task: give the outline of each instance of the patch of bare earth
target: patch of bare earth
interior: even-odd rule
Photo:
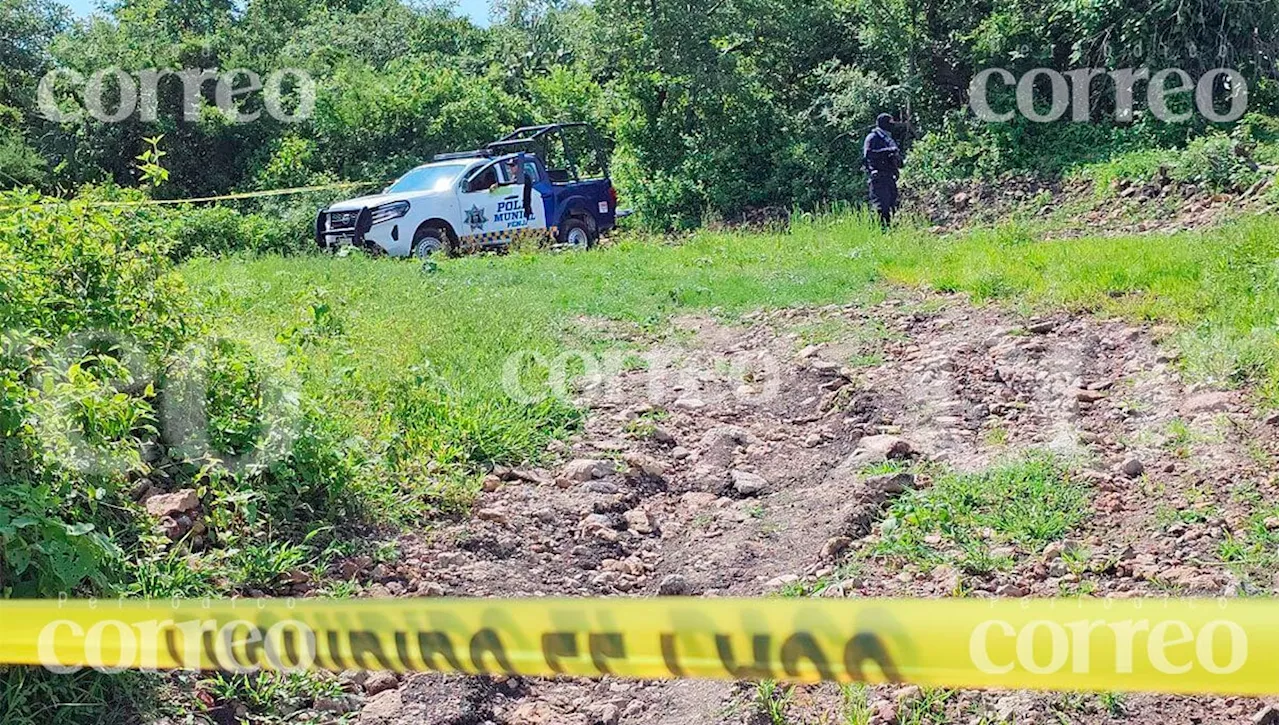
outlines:
[[[581,392],[590,413],[583,433],[553,452],[554,467],[494,471],[471,520],[400,541],[403,555],[392,564],[354,566],[369,596],[701,596],[790,594],[845,597],[1137,596],[1275,594],[1275,573],[1224,560],[1224,542],[1247,540],[1250,526],[1276,527],[1276,420],[1253,412],[1242,394],[1192,390],[1180,383],[1171,354],[1153,343],[1153,330],[1080,316],[1025,320],[949,297],[896,298],[876,305],[756,313],[730,327],[702,317],[677,320],[678,333],[651,349],[647,368],[631,370]],[[1066,537],[1034,552],[1007,546],[1012,565],[980,575],[946,564],[926,569],[875,555],[886,510],[906,491],[927,489],[943,470],[979,471],[1028,449],[1055,450],[1072,462],[1072,476],[1086,488],[1089,512]],[[745,683],[409,676],[396,683],[380,676],[374,693],[361,695],[361,678],[347,677],[362,723],[647,723],[767,723],[756,685]],[[834,685],[800,686],[786,694],[785,722],[1239,722],[1274,716],[1274,703],[1242,698],[978,691],[922,692],[914,686],[876,686],[851,698]],[[876,464],[900,458],[903,471]]]

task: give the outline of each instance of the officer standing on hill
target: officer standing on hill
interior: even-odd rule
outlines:
[[[876,127],[865,137],[863,153],[863,165],[869,176],[869,190],[871,206],[878,212],[882,227],[887,229],[898,206],[898,194],[897,181],[902,162],[900,149],[889,130],[894,120],[890,114],[882,113],[876,118]]]

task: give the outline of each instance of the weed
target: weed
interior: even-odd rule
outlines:
[[[670,413],[662,409],[656,409],[646,412],[627,422],[623,428],[624,434],[637,439],[646,439],[652,437],[657,430],[659,423],[670,417]]]
[[[1009,435],[1008,429],[1001,425],[996,425],[987,429],[983,435],[983,441],[985,445],[992,447],[1003,446],[1007,444]]]
[[[91,722],[107,725],[127,725],[148,720],[142,713],[154,707],[154,689],[161,679],[156,675],[127,671],[112,675],[86,670],[70,674],[55,674],[40,667],[8,666],[0,675],[0,720],[7,725],[36,725]]]
[[[1187,524],[1205,523],[1209,517],[1209,509],[1184,506],[1176,507],[1168,503],[1160,502],[1154,512],[1154,518],[1157,524],[1166,528],[1176,522]]]
[[[393,540],[379,542],[375,545],[371,556],[374,562],[384,564],[394,562],[400,558],[400,552],[399,543]]]
[[[1100,707],[1113,718],[1120,718],[1126,715],[1124,693],[1107,691],[1097,694]]]
[[[865,476],[873,476],[897,473],[906,471],[910,468],[911,464],[905,461],[897,459],[892,459],[870,464],[864,467],[861,472]]]
[[[1082,519],[1086,501],[1085,489],[1069,477],[1061,460],[1046,453],[1032,453],[1027,456],[978,473],[948,473],[938,476],[930,488],[905,493],[894,502],[881,526],[883,537],[873,550],[876,554],[929,567],[944,561],[941,551],[949,544],[961,549],[960,565],[976,574],[1010,566],[1010,559],[990,553],[992,544],[1002,542],[1016,545],[1023,550],[1038,551],[1048,542],[1059,539]],[[926,543],[925,536],[940,535],[943,546]]]
[[[1248,491],[1256,498],[1249,517],[1239,530],[1230,532],[1218,545],[1217,556],[1238,576],[1264,589],[1273,585],[1277,566],[1277,550],[1280,545],[1280,538],[1270,524],[1277,513],[1277,506],[1272,502],[1263,502],[1256,488],[1248,487]]]
[[[794,695],[794,686],[780,686],[775,680],[766,680],[756,683],[755,704],[758,712],[765,716],[771,725],[787,725],[786,711]]]
[[[842,683],[840,687],[841,701],[841,725],[870,725],[873,717],[869,702],[869,687],[863,683]]]
[[[1064,548],[1060,556],[1063,563],[1066,567],[1068,571],[1077,575],[1082,575],[1088,570],[1091,552],[1088,548],[1080,546],[1069,546]]]
[[[945,689],[929,688],[922,688],[919,697],[904,702],[898,714],[898,725],[920,725],[935,724],[939,725],[948,722],[945,707],[953,692]]]
[[[241,704],[252,714],[270,713],[288,704],[296,707],[308,703],[319,696],[335,697],[342,694],[340,683],[336,678],[301,672],[258,672],[246,674],[217,673],[200,683],[216,700]]]
[[[308,563],[312,555],[310,548],[300,544],[268,541],[263,543],[253,542],[245,542],[238,547],[225,550],[226,567],[232,572],[231,581],[239,582],[248,588],[268,589],[276,585],[284,575]]]

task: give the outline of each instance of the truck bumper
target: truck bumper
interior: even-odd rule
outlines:
[[[321,249],[332,251],[344,246],[353,246],[377,254],[390,254],[394,256],[406,256],[409,252],[412,232],[406,232],[399,223],[399,219],[386,222],[373,226],[369,225],[367,208],[356,211],[320,211],[315,222],[315,242]]]

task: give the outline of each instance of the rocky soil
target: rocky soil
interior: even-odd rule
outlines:
[[[1055,235],[1063,236],[1128,234],[1202,229],[1239,214],[1270,213],[1275,209],[1275,186],[1271,178],[1228,192],[1217,192],[1199,185],[1175,182],[1165,174],[1160,174],[1145,184],[1117,178],[1103,195],[1096,192],[1092,180],[1051,181],[1028,177],[1013,177],[1001,183],[966,181],[904,191],[903,209],[929,219],[934,233],[957,231],[978,223],[992,223],[1012,218],[1057,220]]]
[[[1276,592],[1274,546],[1255,567],[1225,546],[1277,528],[1276,415],[1258,411],[1245,394],[1187,388],[1177,374],[1175,352],[1157,343],[1167,331],[1084,317],[1024,319],[947,296],[913,297],[900,293],[872,306],[836,306],[750,315],[731,324],[707,318],[678,319],[674,335],[647,344],[649,365],[577,391],[590,413],[583,434],[548,452],[548,466],[493,470],[470,520],[399,540],[400,557],[390,563],[345,560],[334,573],[356,580],[365,596],[550,596],[767,595],[857,597],[945,597],[1238,595]],[[913,686],[843,690],[833,685],[770,689],[747,683],[447,677],[445,675],[344,675],[349,698],[324,704],[327,716],[366,723],[515,724],[683,723],[1096,722],[1172,723],[1275,722],[1275,702],[1238,698],[977,691],[923,691]],[[977,575],[950,563],[924,567],[876,554],[888,507],[907,491],[928,489],[945,471],[980,471],[1030,449],[1053,451],[1070,462],[1071,478],[1085,489],[1088,511],[1068,535],[1036,551],[1005,547],[1008,566]],[[770,703],[784,713],[782,721],[767,715]],[[942,561],[955,554],[937,540]]]

